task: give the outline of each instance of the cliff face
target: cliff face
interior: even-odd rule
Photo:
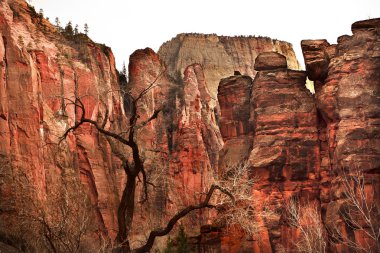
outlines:
[[[252,85],[252,78],[248,76],[235,75],[221,80],[218,89],[218,100],[220,107],[219,125],[224,141],[224,145],[219,154],[219,170],[223,170],[230,166],[240,163],[248,159],[250,151],[252,147],[253,130],[250,116],[251,112],[250,106]]]
[[[252,169],[252,176],[259,178],[252,191],[255,200],[261,207],[276,210],[276,214],[262,221],[266,227],[256,237],[255,235],[251,244],[238,239],[239,248],[247,251],[262,252],[279,252],[290,245],[282,244],[295,240],[289,227],[283,224],[282,210],[286,201],[292,198],[316,200],[318,196],[319,150],[317,127],[317,114],[312,95],[305,87],[306,72],[287,69],[286,58],[278,53],[272,52],[259,54],[254,65],[258,72],[254,80],[245,76],[234,76],[224,79],[220,82],[218,95],[221,111],[220,125],[223,137],[227,139],[223,148],[220,153],[219,169],[223,171],[231,164],[247,162]],[[229,251],[235,252],[234,246],[229,246]],[[232,235],[227,234],[223,237],[228,238]],[[222,247],[227,247],[222,241]]]
[[[253,67],[254,61],[258,54],[262,52],[274,51],[286,55],[290,69],[299,69],[299,65],[292,47],[289,43],[268,38],[262,37],[233,37],[212,35],[192,34],[179,34],[174,38],[161,46],[158,52],[161,58],[167,65],[169,74],[182,73],[185,68],[194,63],[198,63],[202,65],[210,92],[212,97],[216,98],[219,81],[223,78],[232,75],[234,71],[238,71],[242,74],[254,77],[256,73]]]
[[[141,183],[137,184],[135,217],[132,229],[132,247],[139,245],[151,229],[164,225],[177,211],[190,204],[198,203],[216,176],[234,164],[249,163],[251,176],[259,178],[252,189],[252,195],[262,209],[274,211],[269,217],[256,218],[263,228],[252,237],[245,236],[239,229],[225,230],[203,225],[212,223],[215,213],[201,210],[181,220],[190,235],[204,234],[196,239],[222,252],[281,252],[292,249],[301,236],[300,230],[289,224],[285,206],[289,200],[299,200],[301,204],[314,204],[320,211],[326,231],[335,230],[337,223],[341,235],[350,237],[358,245],[372,242],[357,228],[344,226],[342,216],[348,205],[341,180],[343,175],[355,176],[358,171],[364,175],[366,192],[370,204],[378,203],[380,193],[379,86],[380,74],[379,19],[357,22],[352,25],[353,36],[340,36],[337,45],[330,45],[326,40],[303,41],[302,45],[307,71],[298,71],[299,66],[290,44],[266,38],[182,34],[163,45],[157,53],[150,49],[137,50],[130,58],[128,85],[120,86],[111,49],[93,42],[83,34],[66,36],[38,15],[22,0],[0,2],[0,251],[12,251],[11,247],[27,251],[45,252],[44,240],[35,240],[48,232],[47,228],[61,229],[60,234],[73,248],[78,235],[82,235],[81,252],[94,252],[114,238],[117,230],[116,212],[126,179],[120,159],[131,160],[131,150],[105,136],[89,125],[83,125],[61,141],[62,135],[84,112],[72,104],[81,100],[87,118],[100,122],[107,116],[109,120],[105,128],[117,133],[128,132],[128,118],[133,110],[131,100],[146,90],[136,109],[139,116],[137,124],[142,124],[159,110],[158,117],[138,129],[136,138],[149,180],[155,187],[149,187],[149,199],[144,203]],[[330,237],[330,252],[349,252],[347,245]],[[315,81],[315,98],[305,87],[306,77]],[[359,217],[359,224],[366,223]]]
[[[276,252],[280,252],[287,246],[292,246],[290,242],[295,240],[289,227],[283,224],[284,215],[281,211],[286,203],[291,198],[306,202],[313,201],[318,198],[318,181],[319,166],[318,157],[319,153],[316,123],[316,110],[312,95],[305,87],[306,73],[302,71],[295,71],[287,69],[284,65],[280,55],[273,53],[267,55],[258,55],[255,66],[260,70],[253,81],[251,109],[253,113],[253,119],[255,132],[253,140],[253,148],[250,154],[249,162],[254,172],[260,179],[255,188],[256,196],[277,212],[270,220],[266,220],[268,231],[262,232],[269,235],[269,241],[260,245],[260,252],[266,252],[268,248]],[[259,67],[262,60],[266,62],[265,66]]]
[[[354,247],[361,247],[376,252],[376,234],[363,232],[379,228],[379,143],[378,139],[379,97],[379,19],[357,22],[352,25],[353,36],[346,35],[339,38],[337,45],[331,45],[325,40],[301,41],[307,72],[286,69],[285,57],[275,53],[262,53],[257,57],[254,66],[258,71],[252,85],[250,80],[243,76],[233,76],[222,80],[219,85],[218,96],[221,110],[220,129],[226,141],[220,154],[219,169],[225,170],[227,162],[237,163],[248,159],[253,175],[258,176],[259,180],[254,187],[253,194],[258,201],[272,210],[277,210],[276,214],[264,220],[265,228],[251,239],[252,243],[242,240],[236,240],[235,235],[227,232],[221,232],[221,248],[231,252],[242,250],[257,252],[280,252],[294,248],[302,237],[302,231],[290,225],[287,207],[291,200],[296,200],[304,206],[316,206],[320,211],[323,223],[319,223],[321,229],[326,231],[327,240],[331,240],[325,247],[330,252],[351,252]],[[304,87],[306,76],[315,81],[316,94],[314,99]],[[232,111],[237,111],[246,116],[242,120]],[[354,207],[353,200],[360,209]],[[351,196],[347,195],[352,189]],[[247,101],[251,106],[247,107]]]
[[[76,43],[66,39],[56,31],[55,27],[40,17],[23,1],[1,1],[0,6],[0,158],[1,165],[0,202],[0,228],[2,239],[17,237],[39,248],[38,242],[34,237],[38,232],[33,220],[43,216],[51,218],[51,222],[59,224],[60,220],[55,220],[54,212],[59,212],[58,208],[67,205],[69,212],[79,209],[78,216],[85,214],[95,218],[87,232],[93,236],[99,235],[114,234],[116,227],[115,213],[118,203],[118,176],[119,162],[112,155],[106,140],[90,127],[84,127],[76,131],[58,146],[59,138],[81,113],[69,104],[77,97],[81,97],[86,109],[86,116],[95,120],[107,109],[114,118],[121,114],[117,80],[113,55],[109,48],[100,46],[85,38]],[[22,219],[26,222],[16,222]]]
[[[361,246],[373,243],[358,229],[351,229],[343,225],[345,210],[349,203],[342,193],[345,189],[341,181],[341,176],[361,178],[364,182],[366,201],[369,206],[379,203],[380,174],[379,167],[380,156],[379,123],[380,62],[379,39],[380,19],[358,21],[352,25],[352,36],[346,35],[339,37],[337,45],[330,45],[325,41],[302,41],[302,47],[308,74],[314,78],[316,91],[316,103],[319,113],[319,135],[321,151],[321,193],[320,197],[325,221],[327,228],[331,229],[338,225],[341,234],[351,237],[354,243]],[[339,244],[336,249],[340,252],[349,252],[347,245]],[[363,217],[356,217],[358,224],[366,224]],[[373,226],[379,226],[377,217]],[[360,186],[353,186],[358,191]]]
[[[5,247],[4,242],[17,248],[29,247],[40,252],[44,251],[45,245],[34,239],[43,233],[43,229],[50,228],[62,223],[71,226],[63,228],[69,239],[76,239],[79,233],[84,233],[85,247],[83,251],[97,250],[102,242],[99,238],[114,239],[117,229],[116,215],[120,196],[126,180],[120,159],[130,159],[130,150],[109,138],[105,138],[89,125],[83,125],[61,142],[62,134],[81,117],[82,110],[72,104],[80,100],[83,104],[86,117],[96,121],[108,115],[110,124],[105,125],[107,129],[119,133],[126,132],[131,108],[131,97],[136,97],[153,82],[155,86],[144,95],[138,108],[139,123],[145,121],[157,110],[162,110],[158,118],[139,130],[137,140],[142,150],[141,154],[149,174],[149,178],[157,187],[150,191],[151,198],[143,205],[139,205],[143,196],[139,187],[136,202],[137,212],[132,233],[132,245],[137,244],[153,228],[161,225],[184,206],[198,202],[201,197],[198,193],[206,190],[213,178],[213,171],[218,162],[218,154],[223,142],[220,134],[214,109],[215,101],[210,95],[202,67],[196,64],[189,66],[182,75],[174,78],[167,74],[167,67],[151,49],[138,50],[131,56],[129,70],[130,81],[126,87],[120,87],[112,53],[109,48],[93,42],[83,34],[67,36],[41,17],[22,0],[12,1],[2,1],[0,5],[0,46],[1,86],[0,117],[1,199],[0,210],[1,220],[0,227],[1,247]],[[189,227],[188,233],[197,234],[201,225],[208,223],[212,213],[201,211],[182,221]],[[79,231],[79,225],[86,225],[85,231]],[[44,225],[35,221],[42,218]]]
[[[138,50],[131,55],[129,69],[130,81],[126,88],[134,98],[153,83],[153,87],[143,98],[138,108],[139,122],[147,119],[157,110],[161,110],[158,118],[147,125],[138,133],[138,140],[149,176],[154,181],[155,187],[151,189],[150,200],[142,205],[137,205],[140,210],[137,215],[135,236],[144,236],[154,227],[165,225],[168,220],[181,209],[191,204],[199,203],[201,197],[198,193],[203,192],[209,187],[214,175],[213,171],[217,164],[219,151],[223,143],[216,121],[211,99],[201,65],[196,64],[190,65],[184,70],[183,77],[172,78],[167,73],[165,64],[161,62],[158,55],[148,48],[143,50]],[[202,210],[198,212],[194,212],[182,221],[190,235],[197,235],[201,225],[208,223],[212,213]],[[125,100],[125,110],[127,115],[129,109]]]

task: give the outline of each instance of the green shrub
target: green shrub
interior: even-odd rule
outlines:
[[[186,233],[183,225],[181,224],[177,235],[173,241],[170,237],[168,238],[166,247],[163,252],[164,253],[190,253],[190,246],[188,242],[188,237]]]
[[[185,232],[184,227],[181,223],[180,228],[180,229],[176,238],[177,248],[177,253],[189,253],[190,251],[190,247],[188,243],[188,238],[186,233]]]

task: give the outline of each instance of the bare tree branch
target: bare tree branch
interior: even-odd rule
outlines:
[[[172,230],[174,226],[180,219],[184,217],[191,212],[195,210],[206,208],[214,208],[214,206],[209,203],[213,194],[215,190],[218,190],[230,196],[231,199],[234,203],[234,196],[233,196],[225,189],[217,185],[212,185],[206,196],[206,197],[204,201],[197,205],[191,205],[182,210],[172,217],[167,224],[165,228],[160,229],[151,231],[148,238],[147,242],[142,246],[132,251],[138,253],[142,253],[149,252],[149,251],[152,247],[156,237],[159,237],[167,235]]]

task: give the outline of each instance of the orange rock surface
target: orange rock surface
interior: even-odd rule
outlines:
[[[79,119],[82,111],[71,104],[78,98],[83,102],[86,117],[99,122],[107,115],[109,120],[105,127],[109,130],[122,133],[128,131],[128,118],[132,109],[132,99],[153,84],[138,104],[139,124],[145,122],[155,111],[160,110],[158,117],[138,130],[137,139],[149,178],[155,187],[149,187],[150,199],[142,204],[142,186],[138,182],[135,219],[132,230],[132,246],[138,245],[152,228],[163,226],[171,216],[186,205],[198,203],[216,175],[233,164],[248,162],[253,175],[260,178],[251,191],[260,208],[268,208],[277,213],[269,219],[260,219],[265,228],[252,237],[246,236],[237,226],[228,230],[211,226],[215,213],[203,210],[193,213],[181,221],[203,250],[226,252],[280,252],[291,249],[301,233],[287,223],[284,205],[292,197],[304,203],[311,202],[321,208],[321,215],[327,228],[337,221],[342,234],[351,236],[359,244],[372,243],[363,232],[345,227],[340,214],[345,207],[345,197],[338,179],[343,169],[350,175],[359,169],[368,180],[364,190],[373,204],[379,201],[380,164],[379,109],[380,78],[379,19],[360,21],[352,25],[353,36],[341,36],[335,46],[324,40],[309,40],[301,42],[307,71],[298,71],[298,65],[291,44],[267,38],[182,34],[162,45],[158,53],[148,48],[135,51],[130,57],[128,85],[120,86],[113,54],[108,47],[93,42],[84,34],[67,36],[40,16],[23,0],[7,0],[0,3],[0,251],[16,250],[29,245],[37,252],[43,252],[38,239],[42,233],[29,218],[43,214],[52,221],[60,210],[71,210],[66,218],[72,226],[78,227],[76,218],[86,217],[92,222],[84,236],[86,243],[83,253],[98,251],[103,238],[113,239],[117,231],[116,215],[121,192],[126,180],[120,158],[132,159],[128,148],[98,133],[97,129],[85,124],[70,134],[58,145],[62,134]],[[330,244],[328,252],[350,252],[346,244]],[[306,77],[315,81],[315,98],[305,87]],[[165,238],[156,242],[162,248]]]

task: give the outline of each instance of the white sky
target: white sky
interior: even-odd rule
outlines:
[[[111,47],[116,58],[117,66],[120,70],[123,62],[128,62],[129,56],[134,50],[149,47],[157,51],[162,43],[174,37],[179,33],[195,32],[200,33],[215,33],[219,35],[260,35],[291,42],[296,52],[298,60],[303,64],[303,60],[300,45],[301,39],[314,39],[325,38],[331,43],[335,43],[338,36],[351,33],[350,27],[353,22],[364,19],[380,17],[380,0],[239,0],[229,1],[221,0],[111,0],[30,0],[37,12],[41,7],[44,11],[44,15],[54,22],[55,17],[59,17],[63,26],[70,20],[83,30],[83,23],[89,23],[89,36],[95,41]]]

